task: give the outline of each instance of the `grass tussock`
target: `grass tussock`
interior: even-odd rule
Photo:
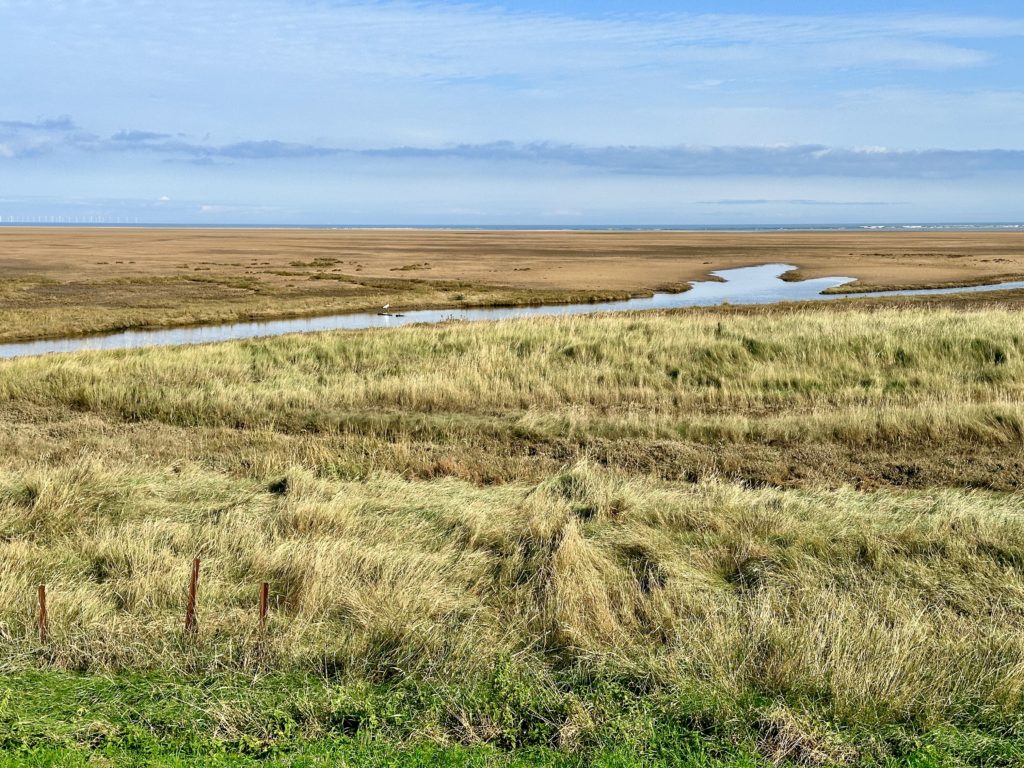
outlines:
[[[483,488],[454,479],[412,482],[384,473],[360,482],[326,480],[298,467],[267,483],[232,479],[190,464],[173,471],[129,471],[97,463],[76,469],[4,473],[0,478],[0,536],[5,567],[0,584],[0,637],[6,674],[38,666],[110,674],[158,670],[186,675],[273,671],[379,684],[416,678],[449,689],[483,688],[503,668],[529,685],[531,702],[548,708],[537,716],[553,728],[599,728],[599,722],[574,722],[580,680],[610,680],[647,696],[671,698],[696,689],[714,700],[775,702],[755,729],[776,744],[801,716],[813,724],[913,723],[917,728],[1012,721],[1020,710],[1024,676],[1024,517],[1021,497],[949,490],[912,493],[754,490],[715,480],[682,486],[623,476],[584,463],[538,483]],[[189,643],[180,631],[188,569],[192,556],[202,557],[199,637]],[[36,636],[33,586],[41,581],[50,587],[51,640],[42,648]],[[273,613],[266,637],[256,631],[256,588],[261,581],[271,582]],[[488,741],[487,728],[447,723],[447,739]]]

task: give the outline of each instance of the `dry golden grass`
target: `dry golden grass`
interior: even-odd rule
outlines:
[[[98,462],[73,469],[4,472],[0,491],[4,570],[0,583],[5,669],[38,663],[32,585],[43,580],[49,584],[52,639],[42,657],[60,667],[89,670],[295,668],[381,680],[400,673],[469,683],[510,657],[553,674],[568,667],[606,668],[669,688],[701,684],[730,699],[748,692],[819,700],[840,718],[905,718],[934,723],[984,710],[1005,714],[1019,710],[1024,672],[1024,516],[1021,498],[952,490],[906,494],[754,490],[716,481],[677,486],[619,476],[583,464],[538,484],[480,488],[453,479],[412,483],[385,473],[358,483],[318,478],[296,467],[273,483],[233,480],[188,463],[169,469],[110,467]],[[198,645],[183,644],[181,630],[184,589],[191,556],[203,557]],[[265,644],[256,635],[256,588],[263,579],[272,583],[273,617]]]
[[[1006,734],[1024,710],[1024,332],[1012,310],[848,309],[826,312],[699,312],[537,320],[288,337],[211,346],[68,355],[0,362],[0,660],[9,676],[40,666],[116,676],[155,670],[215,680],[234,673],[304,675],[376,687],[417,680],[450,704],[419,736],[470,743],[516,737],[452,703],[503,669],[530,683],[522,722],[542,722],[568,751],[591,741],[612,715],[592,703],[607,686],[666,712],[698,696],[717,703],[701,713],[700,728],[732,735],[739,716],[762,756],[831,765],[888,755],[890,729],[958,728]],[[190,642],[181,630],[189,564],[201,556],[200,635]],[[41,648],[34,627],[34,585],[49,584],[52,639]],[[265,640],[256,633],[256,591],[263,580],[272,584],[272,617]],[[329,727],[310,714],[312,729]]]
[[[451,474],[482,482],[534,478],[581,458],[669,478],[712,474],[768,484],[971,485],[1002,489],[1020,488],[1022,473],[1024,338],[1011,311],[853,310],[743,315],[721,312],[552,320],[295,337],[213,346],[17,360],[0,367],[0,398],[26,444],[52,441],[70,413],[97,415],[110,424],[147,424],[123,430],[125,441],[138,440],[145,452],[203,452],[221,462],[237,462],[237,447],[248,442],[257,462],[273,461],[276,453],[361,476],[379,467],[422,477]],[[66,454],[93,428],[86,426],[54,449]]]

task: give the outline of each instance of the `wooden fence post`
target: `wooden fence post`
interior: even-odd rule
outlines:
[[[46,588],[45,584],[40,584],[37,591],[38,599],[38,625],[39,639],[41,644],[46,644],[48,640],[48,620],[47,603]]]
[[[267,622],[269,606],[269,582],[263,582],[260,589],[259,606],[259,626],[261,634],[265,633]]]
[[[199,573],[200,569],[200,558],[193,559],[185,617],[185,632],[188,634],[195,634],[197,630],[197,618],[196,611]]]

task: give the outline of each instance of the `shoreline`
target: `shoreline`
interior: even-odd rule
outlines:
[[[132,327],[108,332],[0,343],[0,359],[34,357],[55,353],[207,344],[297,334],[388,329],[409,325],[435,325],[450,322],[485,322],[544,317],[562,317],[609,314],[663,314],[683,310],[712,311],[723,307],[796,306],[841,302],[851,305],[874,299],[892,305],[913,305],[913,299],[931,300],[987,294],[1024,296],[1024,281],[992,283],[960,287],[845,294],[834,292],[850,279],[841,277],[805,281],[785,279],[797,269],[787,264],[767,264],[744,268],[717,271],[709,281],[698,281],[681,291],[617,300],[530,303],[409,309],[396,313],[373,311],[320,314],[294,318],[203,323],[149,328]],[[686,302],[692,290],[699,294]]]
[[[853,283],[823,290],[822,296],[836,297],[833,301],[810,300],[783,301],[764,304],[725,303],[716,305],[653,309],[626,310],[632,313],[697,313],[727,311],[744,313],[772,309],[776,311],[794,311],[814,308],[835,310],[851,307],[854,300],[859,307],[919,306],[924,303],[940,306],[960,305],[967,309],[1003,301],[1013,305],[1024,304],[1024,289],[994,287],[986,292],[914,295],[868,296],[863,294],[889,290],[946,290],[1008,283],[1024,279],[1024,275],[1016,275],[994,283],[982,279],[978,280],[887,289],[870,286],[859,287]],[[132,332],[184,331],[252,323],[263,324],[373,314],[378,307],[369,304],[343,311],[326,313],[314,310],[293,312],[284,311],[266,314],[241,313],[213,321],[201,320],[185,323],[160,323],[152,322],[108,326],[102,329],[71,333],[58,332],[0,337],[0,346],[46,342],[100,339]],[[586,299],[573,299],[568,293],[561,298],[547,297],[543,299],[470,304],[453,302],[400,308],[405,312],[460,310],[495,310],[540,307],[584,306],[652,297],[661,294],[685,294],[693,289],[692,283],[685,286],[617,294],[613,293]],[[786,282],[802,282],[806,279],[795,279],[789,276],[799,271],[797,267],[779,278]],[[710,274],[706,282],[721,282],[720,278]]]

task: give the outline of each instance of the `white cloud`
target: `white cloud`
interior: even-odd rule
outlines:
[[[270,138],[221,144],[141,130],[121,131],[107,138],[77,130],[49,133],[46,144],[27,145],[20,151],[27,156],[61,152],[65,155],[119,157],[215,165],[222,163],[251,167],[273,162],[275,168],[302,168],[313,162],[321,173],[338,173],[347,168],[373,166],[387,171],[409,165],[424,173],[450,174],[461,165],[489,168],[495,174],[510,168],[584,169],[591,172],[640,176],[700,177],[733,175],[799,177],[815,176],[917,178],[960,178],[965,176],[1024,174],[1024,149],[942,149],[906,150],[874,145],[855,147],[778,143],[766,145],[592,145],[551,142],[503,142],[365,147],[287,142]],[[8,146],[10,157],[19,154]],[[9,121],[0,125],[25,125]]]
[[[1008,73],[1021,57],[997,41],[1024,37],[1024,20],[966,15],[908,14],[817,15],[637,14],[576,18],[566,13],[515,12],[486,3],[313,0],[183,0],[173,3],[146,0],[0,1],[0,50],[5,51],[5,104],[19,104],[27,115],[71,111],[108,135],[139,122],[171,134],[210,131],[222,143],[242,142],[256,124],[282,141],[308,142],[311,135],[352,144],[359,142],[486,141],[497,139],[603,142],[792,141],[908,143],[876,133],[922,131],[920,122],[902,118],[895,126],[877,111],[843,115],[835,110],[842,91],[903,83],[900,78],[930,78],[940,90],[949,86],[937,73],[954,69],[982,79],[997,67]],[[967,114],[964,135],[997,119]],[[851,139],[848,126],[871,134]],[[820,124],[832,133],[811,135]]]

